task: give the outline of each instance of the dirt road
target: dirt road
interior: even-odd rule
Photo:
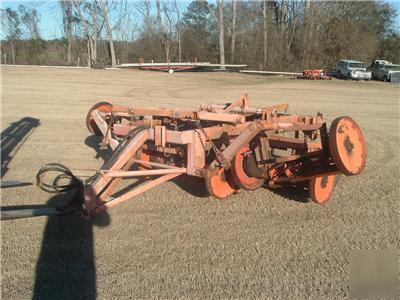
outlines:
[[[242,192],[223,202],[208,197],[201,183],[195,180],[181,180],[165,184],[115,208],[109,214],[91,223],[81,221],[73,217],[24,219],[2,223],[2,294],[5,299],[40,298],[128,298],[215,298],[246,297],[297,299],[326,299],[341,298],[348,295],[348,259],[352,249],[399,249],[399,86],[378,82],[322,81],[308,81],[218,73],[180,73],[170,74],[153,72],[2,67],[2,122],[2,148],[7,148],[2,163],[2,180],[34,181],[35,174],[43,163],[60,162],[72,168],[77,175],[85,175],[100,167],[109,152],[98,149],[99,140],[90,136],[84,125],[86,111],[95,103],[104,100],[118,104],[149,106],[193,107],[204,102],[232,100],[244,93],[249,93],[251,105],[264,105],[288,102],[292,113],[315,113],[320,110],[329,124],[337,116],[350,115],[359,123],[365,135],[367,146],[367,167],[361,175],[354,177],[342,177],[330,202],[320,206],[291,194],[276,192],[263,188],[253,192]],[[33,185],[1,190],[3,205],[55,203],[58,197],[43,192]]]

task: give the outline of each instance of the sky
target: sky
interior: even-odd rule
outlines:
[[[60,12],[58,1],[54,0],[52,1],[45,1],[35,2],[34,1],[34,6],[40,14],[40,20],[39,27],[42,38],[47,39],[51,39],[63,36],[62,35],[62,30],[61,19],[62,21],[61,10]],[[19,5],[23,4],[28,6],[32,4],[33,2],[27,1],[4,1],[0,0],[2,9],[9,7],[17,11]],[[3,39],[3,33],[2,36]]]
[[[13,9],[18,9],[19,4],[29,5],[27,6],[34,4],[34,6],[38,11],[40,15],[40,22],[39,27],[42,38],[47,39],[51,39],[58,38],[62,37],[62,19],[61,12],[59,8],[59,2],[56,0],[51,0],[34,2],[26,0],[18,1],[19,0],[6,1],[0,0],[0,5],[3,9],[9,7]],[[395,26],[400,30],[400,0],[387,0],[386,2],[391,3],[396,9],[398,13]],[[182,8],[186,8],[191,1],[187,0],[188,1],[179,1]],[[1,36],[2,40],[4,36],[2,31]],[[133,0],[128,0],[132,3],[136,1]]]
[[[11,0],[6,1],[0,0],[0,7],[5,8],[9,7],[14,10],[18,10],[18,6],[22,4],[29,7],[33,5],[35,9],[39,12],[40,16],[40,21],[39,26],[41,37],[44,39],[49,39],[60,38],[63,36],[62,31],[62,15],[59,4],[58,0],[35,1],[29,0]],[[186,9],[191,2],[191,0],[178,0],[177,2],[179,6],[182,10]],[[129,3],[139,2],[139,0],[128,0]],[[1,32],[1,39],[5,38],[3,32]]]

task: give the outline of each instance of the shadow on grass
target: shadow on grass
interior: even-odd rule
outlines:
[[[209,194],[205,186],[204,179],[202,178],[195,177],[184,175],[176,178],[172,180],[173,182],[183,190],[192,195],[196,197],[205,198],[205,197],[209,197]]]
[[[92,220],[84,220],[78,215],[49,216],[44,230],[43,239],[39,259],[37,263],[35,283],[33,295],[33,299],[96,299],[96,271],[94,257],[93,226],[99,226],[101,227],[110,225],[110,216],[106,212]],[[96,150],[96,158],[101,158],[104,162],[110,157],[111,151],[107,149],[100,149],[99,145],[101,138],[94,136],[90,136],[85,141],[86,144]],[[70,192],[55,195],[47,202],[47,206],[56,207],[66,204],[72,197],[75,191],[68,191]]]
[[[26,140],[40,124],[39,120],[35,118],[29,117],[25,117],[17,121],[12,123],[5,129],[1,133],[1,179],[8,170],[8,165]]]
[[[308,203],[310,200],[309,191],[303,186],[296,186],[292,184],[288,183],[289,184],[283,184],[283,185],[272,188],[267,188],[269,191],[277,195],[290,200],[302,203]]]
[[[109,214],[105,213],[90,221],[84,220],[78,215],[49,216],[44,232],[40,255],[37,264],[33,299],[96,299],[96,272],[94,258],[93,233],[93,226],[106,226],[110,224],[110,219]],[[59,194],[53,197],[48,201],[47,205],[53,207],[61,205],[67,202],[73,194],[71,190],[71,193]]]
[[[100,145],[102,141],[103,138],[99,136],[93,135],[89,135],[85,140],[85,144],[90,147],[94,149],[96,152],[95,158],[98,159],[102,159],[104,163],[105,162],[110,158],[112,154],[112,150],[108,147],[104,148],[101,148]]]

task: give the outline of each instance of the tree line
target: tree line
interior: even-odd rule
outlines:
[[[331,67],[340,59],[347,58],[368,62],[376,58],[398,62],[400,50],[400,34],[395,25],[396,10],[391,4],[380,1],[337,1],[285,0],[265,1],[261,0],[243,1],[231,0],[201,1],[197,0],[185,5],[176,0],[144,0],[140,2],[132,2],[124,0],[59,0],[56,9],[60,12],[63,38],[43,40],[39,29],[40,15],[35,6],[25,3],[16,9],[6,8],[1,10],[2,31],[4,39],[1,44],[2,63],[22,64],[77,65],[94,67],[107,65],[116,67],[118,63],[137,62],[142,58],[148,62],[184,62],[197,60],[225,64],[246,64],[253,69],[296,70]]]

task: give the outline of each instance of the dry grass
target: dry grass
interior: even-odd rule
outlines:
[[[160,186],[116,208],[94,223],[83,222],[71,217],[60,219],[35,218],[2,223],[2,294],[6,299],[37,298],[123,298],[237,298],[246,297],[300,299],[305,298],[325,299],[341,298],[348,295],[348,260],[351,249],[382,248],[399,248],[399,100],[399,86],[375,82],[307,81],[215,73],[177,73],[172,75],[153,72],[16,68],[2,67],[2,130],[25,117],[37,118],[40,124],[22,143],[10,162],[3,178],[8,180],[33,181],[38,168],[46,162],[60,162],[76,169],[97,169],[107,154],[95,151],[96,140],[90,137],[84,125],[85,114],[91,105],[102,100],[129,105],[191,107],[202,102],[233,99],[243,93],[249,93],[252,105],[262,105],[288,101],[292,112],[313,114],[321,110],[328,122],[341,115],[351,115],[362,127],[367,143],[367,167],[359,177],[342,177],[331,201],[323,206],[301,202],[296,195],[273,192],[263,188],[253,192],[242,192],[226,201],[218,201],[206,195],[200,182],[193,180],[181,180]],[[32,185],[24,188],[2,190],[3,205],[45,203],[50,196]],[[78,175],[88,171],[76,170]]]

